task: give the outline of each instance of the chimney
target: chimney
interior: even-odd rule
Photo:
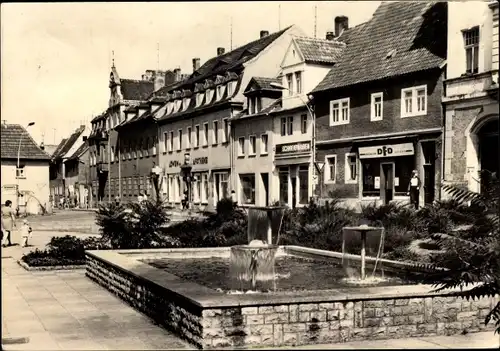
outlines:
[[[260,38],[261,38],[265,37],[269,35],[269,31],[265,30],[261,30],[260,33]]]
[[[223,55],[225,52],[225,48],[221,47],[218,47],[217,50],[217,56]]]
[[[348,23],[348,17],[344,16],[337,16],[334,21],[335,31],[335,36],[338,37],[343,31],[348,29],[349,28]]]
[[[179,82],[181,79],[181,69],[179,68],[175,68],[174,71],[175,78],[175,82]]]
[[[193,68],[193,72],[197,71],[200,67],[200,58],[193,58],[192,60]]]
[[[330,40],[328,41],[334,40],[335,36],[334,32],[326,32],[326,40]]]
[[[40,145],[40,149],[43,150],[45,149],[45,146],[43,140]]]

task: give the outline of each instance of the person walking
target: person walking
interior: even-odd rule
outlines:
[[[414,209],[418,209],[419,205],[419,196],[421,184],[420,177],[419,179],[417,170],[413,170],[412,175],[409,182],[407,195],[411,196],[410,197],[410,203],[416,208]]]
[[[2,208],[2,212],[1,223],[3,236],[2,241],[2,246],[4,247],[12,245],[11,238],[11,233],[13,229],[16,226],[15,221],[15,212],[12,206],[12,200],[7,200]]]

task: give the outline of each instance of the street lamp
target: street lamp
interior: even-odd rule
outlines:
[[[303,97],[299,94],[295,95],[300,99],[307,109],[311,117],[312,125],[312,153],[311,166],[311,170],[314,170],[315,161],[316,157],[316,145],[315,147],[316,132],[315,115],[312,109],[310,108],[309,103],[311,100],[308,95],[309,102],[306,102]],[[290,89],[278,83],[270,83],[270,86],[277,89],[292,91]],[[318,178],[318,182],[319,184],[319,180]]]
[[[19,214],[19,201],[20,197],[19,184],[19,174],[18,174],[20,167],[20,153],[23,135],[22,133],[21,133],[19,141],[17,157],[16,179],[17,183],[17,208],[18,216]],[[31,122],[26,126],[26,130],[29,127],[34,125],[35,123],[36,122]]]

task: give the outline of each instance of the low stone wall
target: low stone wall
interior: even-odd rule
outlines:
[[[354,288],[315,292],[291,293],[227,295],[191,282],[184,281],[166,272],[147,265],[127,256],[107,250],[87,252],[87,276],[122,298],[134,307],[196,346],[203,349],[266,346],[290,346],[311,344],[339,343],[356,340],[401,338],[436,335],[449,335],[495,329],[493,324],[484,325],[484,318],[497,302],[499,297],[470,301],[452,296],[448,293],[437,294],[430,292],[431,286],[413,285],[393,287]],[[159,249],[153,253],[158,256]]]

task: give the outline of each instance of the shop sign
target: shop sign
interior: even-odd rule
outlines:
[[[172,160],[169,162],[169,166],[170,168],[175,167],[180,167],[182,165],[181,162],[180,162],[176,160]]]
[[[359,148],[359,159],[378,158],[389,157],[402,156],[413,155],[414,153],[413,143],[405,143],[403,144],[398,144],[378,146],[362,147]]]
[[[208,164],[208,157],[197,157],[199,158],[194,158],[193,161],[193,165],[204,164]]]
[[[310,152],[311,150],[311,144],[310,140],[305,142],[290,143],[284,144],[280,144],[276,146],[276,154],[287,154],[299,152],[300,153],[306,152]]]

